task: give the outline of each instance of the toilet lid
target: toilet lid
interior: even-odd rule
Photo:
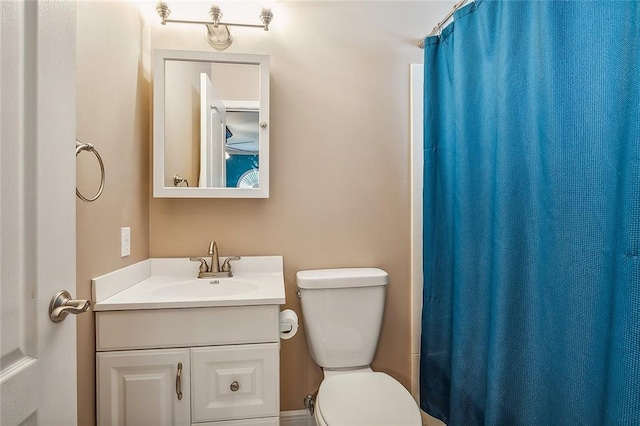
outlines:
[[[318,394],[318,410],[324,420],[329,426],[378,425],[421,425],[421,416],[416,403],[410,394],[401,384],[391,377],[383,373],[375,372],[359,372],[357,373],[348,373],[327,377],[322,381]]]

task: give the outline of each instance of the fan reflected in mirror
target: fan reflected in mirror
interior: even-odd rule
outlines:
[[[242,175],[238,181],[237,188],[259,188],[259,172],[257,169],[253,169],[246,172]]]

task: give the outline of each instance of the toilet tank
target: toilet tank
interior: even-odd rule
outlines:
[[[368,366],[374,358],[382,321],[385,298],[385,288],[389,281],[387,272],[376,268],[344,268],[336,269],[299,271],[296,276],[301,299],[303,321],[311,356],[320,367],[330,369]]]

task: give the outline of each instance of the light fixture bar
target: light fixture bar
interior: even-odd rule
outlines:
[[[249,27],[254,28],[264,28],[266,31],[265,25],[259,24],[248,24],[236,23],[218,22],[217,25],[212,21],[183,20],[175,19],[167,19],[162,21],[162,25],[165,25],[165,23],[173,23],[194,24],[213,25],[214,27],[221,26]]]
[[[269,25],[273,17],[271,10],[267,9],[262,9],[260,16],[261,24],[252,24],[238,23],[224,22],[218,21],[222,14],[217,6],[213,6],[211,13],[215,10],[217,11],[216,19],[208,21],[173,19],[169,19],[171,12],[166,2],[159,2],[156,8],[157,11],[162,20],[160,24],[165,25],[169,23],[196,24],[207,25],[213,25],[216,29],[218,26],[237,27],[261,28],[269,32]]]

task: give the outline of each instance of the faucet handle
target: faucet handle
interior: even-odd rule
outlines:
[[[241,257],[239,256],[230,256],[225,259],[222,266],[221,267],[221,271],[226,272],[231,272],[231,267],[230,262],[233,261],[237,261],[241,259]]]
[[[201,273],[208,272],[209,268],[207,263],[205,259],[201,257],[190,257],[189,260],[195,262],[200,262],[199,271]]]

